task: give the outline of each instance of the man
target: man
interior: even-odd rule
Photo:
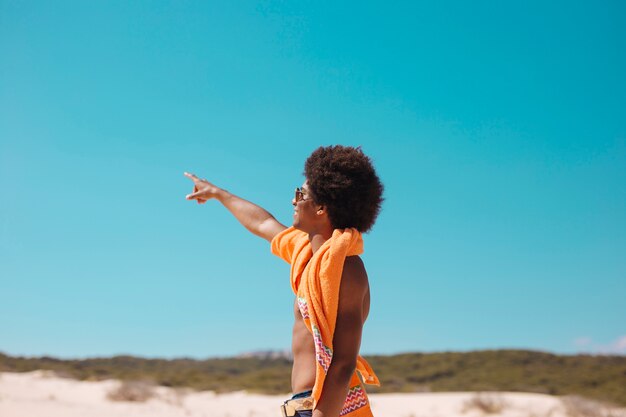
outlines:
[[[296,298],[294,305],[295,322],[292,335],[293,364],[291,381],[293,397],[282,405],[283,416],[350,417],[372,416],[369,403],[356,371],[366,383],[379,385],[378,379],[364,359],[359,356],[362,329],[369,312],[370,298],[368,279],[363,263],[358,255],[362,252],[361,232],[367,232],[373,225],[381,207],[383,187],[368,157],[358,148],[337,145],[317,148],[305,162],[305,181],[301,188],[297,188],[292,203],[294,207],[293,224],[290,228],[278,222],[269,212],[258,206],[191,174],[184,174],[194,182],[194,191],[186,198],[202,203],[214,198],[224,205],[244,227],[254,234],[271,242],[271,251],[291,264],[291,282]]]

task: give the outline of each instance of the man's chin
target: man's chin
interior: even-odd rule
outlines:
[[[292,225],[295,229],[302,231],[304,231],[301,227],[301,226],[300,222],[296,219],[295,219]]]

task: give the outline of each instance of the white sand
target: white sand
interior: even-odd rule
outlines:
[[[0,373],[0,417],[174,417],[178,416],[193,417],[268,417],[279,416],[279,406],[287,395],[279,396],[254,395],[242,392],[223,394],[177,390],[163,387],[154,387],[156,396],[144,402],[122,402],[110,400],[106,395],[120,386],[120,382],[113,380],[91,382],[60,378],[50,372],[38,371],[27,373]],[[377,417],[476,417],[486,414],[474,407],[467,407],[478,394],[470,393],[379,394],[370,396],[373,410]],[[484,398],[503,402],[502,411],[489,416],[523,417],[567,417],[566,412],[560,398],[541,394],[511,393],[481,393]],[[622,409],[611,416],[626,416],[626,410]]]

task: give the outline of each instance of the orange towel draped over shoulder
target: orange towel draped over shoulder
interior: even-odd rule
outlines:
[[[307,233],[290,227],[274,237],[271,243],[271,252],[291,264],[291,282],[292,288],[297,297],[298,305],[306,326],[314,338],[316,354],[316,379],[312,394],[316,404],[320,398],[325,378],[332,360],[333,350],[333,338],[337,317],[341,279],[346,256],[360,255],[363,251],[362,234],[355,229],[335,229],[332,236],[313,254]],[[364,382],[371,385],[381,384],[369,365],[362,356],[358,356],[356,369],[350,381],[349,391],[340,415],[351,417],[368,417],[372,415],[368,399],[357,373],[361,374]]]

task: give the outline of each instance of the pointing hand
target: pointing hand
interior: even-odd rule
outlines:
[[[192,193],[187,195],[185,199],[192,200],[196,200],[200,204],[206,203],[206,201],[210,199],[215,198],[219,188],[209,182],[205,179],[199,179],[196,175],[186,172],[183,174],[188,178],[194,182],[194,188]]]

